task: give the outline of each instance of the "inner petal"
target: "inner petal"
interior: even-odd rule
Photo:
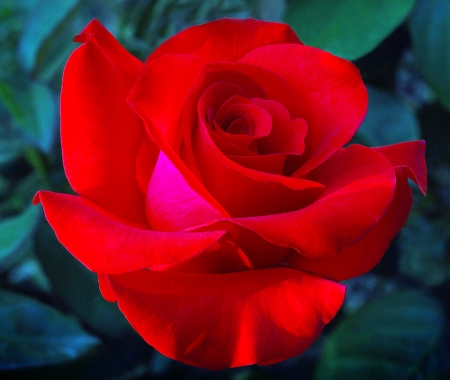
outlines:
[[[224,82],[219,82],[211,85],[205,89],[199,99],[197,106],[198,112],[198,116],[209,128],[209,133],[216,136],[215,140],[227,141],[233,145],[249,150],[248,154],[252,151],[256,151],[255,140],[266,137],[270,134],[272,122],[271,115],[264,109],[254,104],[249,100],[249,96],[241,86],[232,83]]]
[[[228,140],[234,144],[256,152],[256,141],[269,135],[272,128],[272,117],[267,111],[257,106],[246,100],[249,103],[234,104],[226,108],[226,110],[221,118],[215,117],[213,123],[209,127],[223,139]]]
[[[197,105],[197,109],[199,117],[204,118],[209,122],[218,115],[220,109],[223,108],[224,104],[228,104],[229,99],[233,99],[237,98],[243,101],[248,101],[249,96],[243,87],[237,84],[226,82],[216,82],[204,89],[198,99]]]
[[[243,113],[232,114],[227,116],[219,125],[221,129],[230,134],[235,134],[235,135],[239,134],[253,136],[255,127],[254,123],[250,116]]]
[[[269,113],[272,119],[272,127],[269,135],[258,141],[258,149],[259,153],[264,154],[287,153],[286,154],[300,155],[304,152],[305,146],[304,140],[308,130],[306,122],[300,118],[291,118],[288,110],[280,103],[276,101],[256,98],[253,98],[251,102]]]

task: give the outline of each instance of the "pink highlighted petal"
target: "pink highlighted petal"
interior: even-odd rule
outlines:
[[[146,207],[147,220],[152,228],[158,231],[178,231],[211,221],[215,219],[219,219],[223,216],[190,187],[181,174],[170,161],[165,154],[161,151],[147,190]]]

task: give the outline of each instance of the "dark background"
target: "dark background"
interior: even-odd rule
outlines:
[[[449,251],[450,221],[450,1],[446,0],[262,0],[258,1],[232,0],[103,0],[0,0],[0,378],[129,379],[228,379],[239,380],[262,379],[450,379],[449,315],[450,311],[450,258]],[[184,365],[163,357],[146,344],[130,327],[115,305],[105,302],[99,294],[96,277],[75,260],[58,242],[43,217],[41,207],[31,207],[32,197],[38,189],[71,192],[63,171],[59,141],[59,95],[63,66],[76,44],[71,40],[94,17],[100,20],[126,48],[142,60],[163,40],[188,26],[223,17],[248,17],[288,22],[306,44],[316,46],[353,61],[358,66],[369,89],[369,113],[354,141],[375,146],[422,138],[426,140],[429,190],[425,199],[414,185],[414,204],[409,220],[379,265],[368,274],[344,282],[349,287],[343,308],[312,347],[301,356],[273,366],[261,367],[256,366],[213,372]]]

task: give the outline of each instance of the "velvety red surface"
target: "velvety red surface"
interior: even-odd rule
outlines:
[[[129,54],[99,22],[94,19],[75,40],[82,43],[71,55],[64,71],[61,100],[61,135],[65,172],[77,196],[41,191],[36,196],[59,240],[82,264],[98,274],[101,293],[108,301],[116,301],[127,319],[145,340],[163,354],[192,365],[215,369],[246,365],[274,363],[300,354],[314,341],[343,304],[345,287],[337,282],[362,274],[375,267],[408,216],[412,199],[407,177],[413,180],[426,192],[425,143],[417,141],[375,148],[347,144],[360,125],[367,111],[367,92],[357,68],[349,62],[303,44],[287,25],[260,21],[224,19],[187,29],[171,38],[154,51],[144,64]]]

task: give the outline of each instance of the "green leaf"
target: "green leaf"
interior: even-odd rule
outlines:
[[[65,19],[79,2],[79,0],[66,0],[58,1],[57,7],[53,2],[45,0],[40,0],[35,7],[30,13],[28,18],[24,26],[22,37],[19,46],[19,53],[21,57],[24,68],[30,71],[34,69],[39,51],[46,40],[53,32]]]
[[[48,86],[42,83],[36,82],[32,82],[23,86],[13,83],[0,82],[0,103],[4,105],[13,121],[14,126],[23,137],[24,143],[28,140],[28,144],[36,146],[41,150],[47,153],[50,153],[53,141],[56,134],[57,114],[56,100],[52,92]]]
[[[38,0],[3,0],[0,4],[0,12],[7,14],[5,15],[9,15],[13,12],[19,10],[24,10],[29,11],[30,9],[35,7]]]
[[[24,258],[8,271],[6,276],[8,285],[20,292],[22,290],[25,292],[33,294],[41,294],[45,293],[51,295],[51,285],[42,268],[38,260],[34,256],[34,245],[32,239],[20,250],[25,250],[26,252],[22,254],[25,258]]]
[[[30,206],[20,214],[0,220],[0,273],[4,271],[19,259],[14,254],[29,240],[36,226],[40,212],[38,207]]]
[[[450,257],[447,247],[447,241],[450,236],[450,232],[446,223],[435,219],[431,221],[418,213],[413,213],[409,219],[407,224],[401,231],[399,235],[398,244],[400,252],[399,269],[400,272],[419,281],[429,286],[436,286],[440,285],[449,277],[450,273],[449,261]]]
[[[10,86],[4,82],[0,82],[0,102],[8,111],[11,117],[19,121],[19,123],[23,123],[25,119],[25,114],[20,103],[16,97],[13,91],[13,86]]]
[[[7,193],[10,186],[9,181],[5,178],[0,175],[0,197],[3,197]]]
[[[48,190],[49,186],[43,179],[41,175],[35,171],[29,174],[21,179],[16,185],[14,189],[9,197],[6,202],[11,206],[13,210],[21,210],[25,208],[31,207],[32,201],[37,191],[42,190]],[[39,209],[39,207],[35,207],[34,209]]]
[[[156,0],[150,2],[146,0],[135,0],[137,1],[125,3],[123,14],[125,15],[123,24],[126,25],[119,34],[119,40],[123,40],[126,48],[138,57],[144,60],[152,50],[162,42],[177,32],[185,28],[195,24],[199,24],[223,17],[243,18],[251,15],[249,7],[244,0],[212,0],[200,2],[195,0]],[[251,4],[255,10],[256,6],[252,1]]]
[[[99,340],[85,332],[73,318],[64,315],[54,309],[27,297],[0,289],[0,318],[2,325],[0,332],[0,370],[7,370],[62,363],[74,360],[86,354],[98,344]]]
[[[420,138],[420,133],[419,124],[414,113],[399,99],[384,91],[368,86],[369,102],[368,112],[365,119],[357,132],[357,137],[370,146],[379,146],[397,143],[405,141],[416,140]]]
[[[415,0],[304,0],[300,1],[290,0],[284,16],[285,21],[291,25],[305,44],[320,48],[347,59],[354,60],[363,56],[371,51],[397,27],[401,24],[411,10]]]
[[[442,103],[450,110],[450,1],[440,0],[419,0],[416,5],[410,19],[410,28],[414,55],[420,70]]]
[[[253,14],[259,19],[278,22],[282,21],[283,16],[286,6],[285,0],[279,0],[275,1],[271,0],[247,0],[247,6],[251,7]]]
[[[15,159],[19,157],[23,152],[24,146],[23,141],[15,135],[4,129],[0,127],[0,165],[6,163]]]
[[[23,126],[26,133],[30,135],[37,144],[40,149],[47,153],[50,153],[53,141],[56,134],[57,111],[54,97],[50,89],[46,86],[40,83],[31,83],[30,90],[30,105],[31,107],[29,115],[33,118],[27,123]]]
[[[368,380],[396,380],[413,378],[420,370],[420,365],[430,354],[437,344],[443,328],[444,320],[443,312],[437,302],[419,291],[407,290],[390,293],[376,299],[352,315],[341,322],[328,338],[318,365],[315,380],[363,379]]]
[[[48,225],[44,222],[39,228],[36,234],[35,249],[44,270],[51,283],[53,288],[63,301],[78,317],[95,330],[107,336],[116,337],[128,333],[133,332],[131,327],[118,309],[116,303],[110,303],[104,300],[100,293],[98,285],[97,276],[93,273],[89,271],[68,252],[57,240],[54,233]]]

